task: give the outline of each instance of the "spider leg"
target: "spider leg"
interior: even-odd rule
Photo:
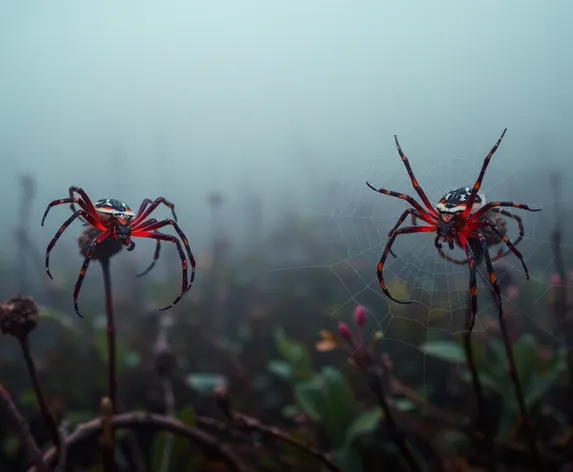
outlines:
[[[417,180],[414,175],[413,171],[409,163],[408,158],[404,154],[399,143],[396,135],[394,135],[395,142],[400,156],[405,166],[409,176],[411,180],[412,185],[421,199],[428,209],[429,213],[437,217],[437,212],[431,204],[425,193],[419,184]]]
[[[511,202],[506,201],[504,202],[497,201],[499,202],[491,202],[485,205],[468,218],[468,223],[476,222],[482,217],[490,210],[502,207],[511,207],[515,208],[529,211],[534,212],[541,211],[541,209],[535,209],[531,208],[527,205]]]
[[[511,243],[515,246],[519,244],[523,238],[525,234],[525,230],[522,218],[517,215],[497,207],[494,211],[502,215],[510,218],[514,220],[518,226],[518,237]],[[512,252],[508,249],[504,251],[501,247],[497,254],[492,259],[492,263],[504,258]]]
[[[153,261],[152,262],[147,269],[140,273],[135,276],[140,277],[141,277],[145,275],[150,271],[152,270],[160,256],[160,254],[161,244],[160,239],[156,239],[156,244]]]
[[[168,306],[159,310],[162,311],[166,310],[177,304],[186,292],[190,289],[193,275],[189,284],[187,275],[188,271],[187,262],[183,249],[179,240],[175,236],[163,234],[155,231],[138,231],[134,236],[154,239],[173,242],[177,248],[180,256],[182,267],[182,285],[181,292],[174,301]],[[193,258],[192,261],[192,269],[194,273],[195,266]]]
[[[520,260],[526,276],[526,280],[530,278],[527,266],[523,256],[519,250],[515,248],[513,244],[508,237],[503,234],[497,225],[487,219],[484,223],[494,230],[499,237],[501,237],[503,241],[511,252]]]
[[[69,192],[69,196],[70,198],[74,198],[74,201],[70,203],[70,208],[73,214],[77,211],[76,210],[75,204],[79,204],[81,208],[85,209],[88,212],[87,207],[84,202],[76,201],[75,200],[73,188],[74,187],[70,187]],[[84,225],[88,225],[89,224],[83,217],[79,217],[77,218],[81,220]]]
[[[496,143],[491,149],[489,153],[485,157],[480,173],[473,187],[469,198],[465,208],[462,214],[462,219],[466,220],[470,214],[472,208],[475,202],[475,199],[481,187],[482,182],[486,171],[490,161],[493,155],[497,150],[502,141],[507,130],[507,128],[505,128],[502,134]]]
[[[177,217],[174,208],[174,204],[168,201],[163,197],[158,197],[155,201],[151,202],[151,200],[147,199],[144,200],[136,217],[131,226],[136,226],[140,224],[146,218],[161,204],[163,204],[170,208],[173,216],[173,220],[177,223]],[[144,208],[149,205],[146,209]]]
[[[83,217],[91,224],[98,228],[97,223],[91,214],[84,210],[80,209],[75,212],[72,216],[65,221],[59,229],[56,234],[50,242],[46,250],[45,261],[45,269],[49,277],[53,279],[49,269],[49,258],[51,250],[53,249],[56,243],[63,233],[67,228],[76,218]]]
[[[433,225],[436,220],[437,222],[437,217],[430,213],[421,206],[413,197],[397,192],[381,188],[378,189],[374,187],[368,182],[366,182],[366,185],[373,190],[379,193],[391,196],[405,200],[417,210],[419,214],[418,217],[426,222]]]
[[[51,208],[63,204],[70,203],[71,205],[78,204],[81,208],[82,211],[91,216],[91,220],[88,222],[103,232],[106,228],[100,220],[96,213],[94,214],[90,211],[85,203],[79,198],[75,197],[71,197],[67,198],[55,200],[49,203],[42,217],[41,226],[44,226],[45,220]],[[78,214],[84,221],[88,221],[83,214]],[[78,213],[74,209],[74,214]]]
[[[191,276],[189,282],[189,288],[194,281],[195,273],[196,262],[191,250],[188,239],[183,232],[177,223],[172,219],[167,219],[162,221],[154,223],[149,225],[145,223],[141,226],[145,229],[134,228],[132,234],[135,237],[140,237],[139,234],[141,232],[149,233],[169,225],[173,226],[173,227],[183,242],[190,262],[191,268]],[[150,237],[149,235],[144,237]]]
[[[403,301],[395,299],[389,292],[386,287],[383,276],[383,270],[385,262],[397,236],[401,234],[424,233],[434,232],[436,230],[436,226],[430,226],[404,227],[395,231],[389,239],[377,266],[377,275],[381,289],[386,296],[397,303],[404,304],[408,304],[413,303],[410,301]]]
[[[417,212],[416,210],[412,208],[407,208],[402,214],[394,226],[388,233],[388,237],[389,239],[392,235],[400,226],[406,219],[408,215],[412,215],[412,219],[416,218]],[[393,257],[397,258],[396,254],[391,250],[390,249],[390,253]],[[432,220],[426,222],[433,224]],[[424,219],[424,218],[420,216],[420,219]]]
[[[99,244],[109,237],[110,235],[109,231],[106,231],[99,234],[92,242],[88,250],[80,271],[78,279],[75,286],[73,294],[74,308],[78,316],[84,318],[79,311],[78,304],[78,296],[89,265],[91,260],[91,256],[97,245]]]
[[[490,279],[490,283],[497,299],[498,305],[498,317],[501,319],[503,316],[502,301],[501,292],[493,266],[491,258],[489,254],[487,243],[485,238],[482,232],[478,232],[478,237],[480,241],[484,255],[485,260],[487,269]]]
[[[87,194],[82,188],[71,186],[69,189],[70,197],[74,192],[79,194],[83,201],[86,206],[85,210],[94,216],[97,216],[97,219],[100,220],[96,209],[91,200]]]
[[[469,284],[470,293],[471,311],[471,316],[469,324],[469,329],[467,334],[469,335],[473,329],[477,315],[478,310],[477,299],[477,275],[476,277],[477,268],[475,260],[467,239],[463,233],[458,233],[458,239],[463,249],[465,250],[470,273]]]

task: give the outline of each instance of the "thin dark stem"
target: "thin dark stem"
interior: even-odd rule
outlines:
[[[481,441],[487,450],[487,470],[493,472],[497,470],[495,459],[495,452],[494,443],[485,405],[485,399],[482,386],[475,361],[471,339],[471,332],[468,332],[463,338],[467,364],[471,376],[473,389],[475,395],[476,407],[476,417],[475,421],[477,428],[483,436]],[[468,306],[467,328],[470,328],[472,318],[471,303]]]
[[[493,296],[498,308],[498,318],[503,341],[509,366],[509,374],[514,387],[515,395],[518,405],[532,463],[532,467],[536,470],[540,470],[540,454],[535,439],[533,427],[527,409],[522,385],[519,378],[510,337],[505,319],[503,315],[502,302],[494,291]]]
[[[421,468],[400,431],[391,409],[389,405],[383,390],[380,372],[372,366],[364,371],[368,377],[370,389],[373,391],[384,414],[384,422],[393,442],[397,448],[402,458],[412,472],[421,472]]]
[[[100,262],[102,269],[105,297],[108,347],[108,396],[111,401],[114,414],[117,409],[117,385],[116,362],[116,353],[115,324],[113,308],[113,300],[111,284],[110,266],[110,262],[109,258],[101,258]]]
[[[250,468],[226,445],[217,438],[195,427],[188,426],[177,420],[160,415],[138,412],[132,412],[111,417],[112,428],[117,429],[146,430],[146,429],[165,430],[186,438],[206,451],[211,453],[222,460],[231,472],[253,472]],[[66,445],[69,449],[100,433],[102,429],[102,420],[98,418],[78,426],[66,441]],[[44,456],[44,463],[51,464],[56,460],[56,452],[52,447]],[[38,472],[36,467],[32,467],[28,472]]]
[[[9,393],[1,383],[0,386],[0,406],[5,412],[8,417],[11,418],[21,443],[23,444],[30,460],[39,472],[46,472],[46,467],[43,462],[41,453],[35,441],[30,432],[26,421],[18,411]]]
[[[28,338],[27,337],[19,338],[19,340],[22,350],[35,393],[44,423],[55,447],[60,451],[60,433],[56,422],[49,408],[47,400],[39,379],[34,361],[32,356]]]

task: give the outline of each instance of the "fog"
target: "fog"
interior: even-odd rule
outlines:
[[[164,196],[176,204],[183,227],[198,247],[206,242],[208,218],[205,194],[220,190],[226,199],[224,230],[230,235],[244,227],[244,203],[255,194],[263,198],[265,222],[286,211],[327,213],[345,202],[377,197],[363,185],[365,180],[400,191],[412,190],[393,144],[396,133],[417,174],[434,199],[451,187],[473,184],[483,158],[506,126],[509,130],[484,182],[484,191],[548,208],[551,204],[546,175],[553,169],[560,170],[571,188],[571,137],[573,61],[569,45],[573,44],[573,5],[566,1],[485,1],[474,3],[454,1],[270,2],[248,0],[159,2],[154,1],[90,2],[2,2],[0,21],[0,157],[2,165],[3,237],[7,238],[18,211],[13,205],[18,191],[17,175],[26,171],[39,178],[37,202],[38,239],[47,242],[67,211],[54,210],[45,230],[38,225],[45,202],[66,196],[69,185],[83,186],[92,198],[117,198],[136,208],[144,197]],[[314,196],[337,181],[340,201],[315,209]],[[377,211],[399,215],[401,202],[381,203]]]

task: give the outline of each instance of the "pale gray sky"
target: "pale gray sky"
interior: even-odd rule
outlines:
[[[15,190],[14,171],[31,170],[42,179],[38,197],[46,201],[64,196],[71,184],[84,187],[94,199],[116,197],[136,208],[144,197],[166,196],[180,207],[181,219],[191,236],[199,239],[205,221],[204,193],[220,187],[240,206],[247,191],[260,191],[272,204],[281,200],[305,208],[295,194],[312,179],[321,187],[332,178],[367,195],[364,179],[408,192],[406,176],[393,146],[392,134],[397,133],[416,170],[433,186],[465,185],[478,166],[505,126],[510,130],[491,167],[497,178],[510,175],[523,182],[557,162],[563,169],[573,147],[571,128],[573,108],[572,1],[500,1],[462,2],[458,0],[344,1],[309,0],[284,2],[255,0],[163,1],[0,1],[0,149],[3,172],[0,177],[5,197]],[[125,163],[116,167],[112,152],[125,154]],[[53,230],[66,212],[51,215]],[[552,143],[547,153],[540,153],[539,141]],[[522,193],[539,203],[534,188]],[[12,220],[9,207],[4,206],[4,221]],[[464,158],[473,172],[455,163]],[[443,172],[449,162],[457,176]],[[158,159],[159,149],[165,149],[169,158]]]

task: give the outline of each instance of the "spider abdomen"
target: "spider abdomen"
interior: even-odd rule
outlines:
[[[436,206],[436,209],[443,215],[454,215],[464,211],[468,202],[470,199],[472,189],[469,187],[460,187],[450,191],[442,197]],[[476,194],[470,213],[470,215],[474,213],[486,204],[485,194]]]
[[[94,207],[95,207],[102,220],[107,221],[112,217],[124,222],[128,221],[136,215],[125,203],[115,199],[101,199],[94,203]]]

